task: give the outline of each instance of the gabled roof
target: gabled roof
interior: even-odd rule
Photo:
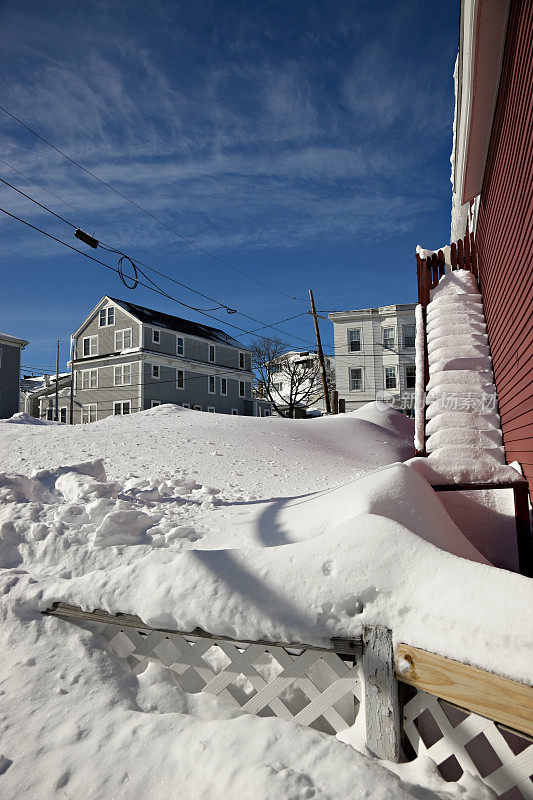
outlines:
[[[108,298],[142,322],[160,328],[165,328],[173,331],[226,344],[246,350],[247,348],[228,334],[219,329],[171,315],[112,297]]]

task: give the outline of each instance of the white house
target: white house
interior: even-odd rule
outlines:
[[[403,304],[333,313],[328,316],[334,326],[334,343],[336,374],[336,386],[340,398],[345,401],[346,411],[352,411],[369,402],[379,399],[384,399],[411,417],[414,406],[415,358],[415,304]]]
[[[311,351],[302,351],[292,350],[284,353],[272,362],[269,369],[271,378],[270,390],[272,398],[278,408],[285,413],[293,406],[296,413],[301,413],[305,416],[311,412],[320,413],[325,413],[322,377],[318,355]],[[325,357],[328,384],[331,388],[333,375],[333,359]]]

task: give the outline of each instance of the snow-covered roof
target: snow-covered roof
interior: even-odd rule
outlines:
[[[0,332],[0,341],[4,341],[8,343],[13,345],[17,345],[23,348],[29,344],[29,341],[21,339],[5,333]]]

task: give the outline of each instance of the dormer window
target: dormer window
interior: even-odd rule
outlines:
[[[152,339],[153,343],[160,343],[160,331],[156,329],[152,329]]]
[[[242,370],[246,369],[245,368],[245,356],[243,352],[239,352],[239,368]]]
[[[215,346],[211,345],[209,345],[209,362],[214,363],[215,361]]]
[[[99,319],[99,327],[102,327],[114,325],[115,321],[114,307],[109,307],[100,310]]]
[[[184,339],[181,337],[177,337],[176,340],[176,349],[177,355],[183,356],[184,354]]]

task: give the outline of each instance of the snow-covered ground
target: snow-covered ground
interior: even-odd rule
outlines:
[[[491,567],[456,527],[423,477],[402,462],[412,457],[413,423],[393,411],[371,405],[351,414],[300,421],[208,415],[171,406],[82,426],[11,424],[0,424],[0,583],[3,641],[0,657],[0,795],[7,798],[121,797],[316,798],[490,797],[479,781],[464,776],[460,784],[444,784],[427,762],[395,767],[400,777],[336,738],[285,721],[247,716],[211,696],[183,694],[166,671],[154,665],[137,678],[91,633],[38,613],[56,600],[139,615],[149,624],[189,630],[197,626],[221,635],[324,643],[332,636],[359,634],[364,623],[391,626],[395,638],[520,679],[529,680],[533,595],[528,579]]]

